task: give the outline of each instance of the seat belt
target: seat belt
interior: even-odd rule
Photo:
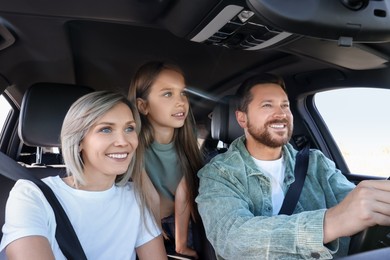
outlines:
[[[293,212],[297,204],[303,187],[307,172],[308,167],[310,147],[310,143],[307,141],[306,145],[297,153],[296,157],[296,161],[294,171],[295,181],[290,186],[285,196],[281,209],[278,214],[280,215],[284,214],[285,215],[291,215]]]
[[[55,236],[61,250],[65,257],[70,260],[87,260],[86,256],[70,221],[63,208],[50,187],[41,180],[32,175],[30,171],[6,155],[2,152],[0,152],[0,174],[12,180],[16,181],[19,179],[26,179],[35,183],[41,190],[50,204],[54,212],[57,225],[56,226],[56,231]]]

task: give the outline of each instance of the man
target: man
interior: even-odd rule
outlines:
[[[293,129],[293,120],[283,80],[270,74],[261,74],[248,79],[242,84],[237,93],[238,103],[236,118],[240,126],[244,129],[245,135],[233,141],[228,151],[217,156],[199,171],[200,185],[197,201],[200,214],[204,223],[207,236],[214,248],[219,259],[329,259],[335,255],[347,255],[349,236],[376,224],[390,225],[390,181],[363,181],[355,188],[336,167],[334,163],[317,150],[311,149],[307,174],[301,194],[293,215],[278,215],[286,193],[289,187],[294,181],[294,171],[296,151],[289,142]]]

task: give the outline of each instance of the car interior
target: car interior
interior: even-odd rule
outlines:
[[[168,61],[179,65],[185,73],[188,94],[197,125],[200,147],[205,155],[205,161],[226,150],[234,139],[243,134],[235,119],[233,104],[234,93],[242,81],[252,75],[264,72],[280,75],[285,81],[294,119],[294,131],[291,143],[298,149],[306,142],[310,142],[311,148],[318,149],[331,159],[348,179],[356,184],[363,180],[384,178],[351,172],[331,133],[314,104],[314,94],[327,90],[358,87],[390,89],[390,2],[383,0],[339,0],[329,1],[311,0],[293,1],[271,0],[117,0],[113,1],[89,0],[50,1],[46,0],[2,0],[0,7],[0,93],[11,106],[0,133],[0,151],[10,159],[17,162],[39,178],[64,173],[60,152],[59,133],[63,117],[73,101],[83,94],[96,90],[111,90],[127,95],[131,79],[137,69],[147,61],[158,60]],[[390,242],[383,237],[389,236],[390,230],[382,227],[363,232],[357,236],[347,259],[388,256]],[[0,225],[3,226],[6,200],[15,180],[0,174]],[[199,239],[203,247],[199,259],[216,259],[212,248],[203,234]],[[372,240],[375,245],[366,246]],[[348,96],[344,101],[348,106]]]

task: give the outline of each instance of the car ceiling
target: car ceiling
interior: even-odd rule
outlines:
[[[166,60],[174,62],[183,68],[186,75],[187,84],[201,96],[205,94],[211,99],[230,93],[244,78],[253,73],[265,71],[274,72],[291,79],[293,95],[297,95],[304,91],[310,91],[310,87],[318,87],[332,83],[348,85],[349,79],[351,83],[365,82],[363,76],[369,72],[359,73],[362,69],[374,70],[379,79],[387,78],[387,64],[390,53],[389,44],[383,43],[367,44],[355,44],[350,47],[339,47],[336,41],[332,41],[298,35],[293,35],[291,39],[254,51],[190,41],[227,6],[237,5],[249,10],[245,1],[189,0],[119,0],[115,1],[79,0],[56,1],[50,0],[2,0],[0,7],[0,25],[8,31],[15,39],[14,43],[0,51],[0,91],[8,87],[7,91],[20,103],[23,91],[36,82],[45,82],[68,83],[90,86],[98,90],[109,88],[126,94],[130,80],[138,66],[149,60]],[[214,104],[194,95],[195,114],[203,115]],[[3,33],[3,42],[7,41]]]

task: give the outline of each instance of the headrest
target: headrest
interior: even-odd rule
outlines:
[[[236,119],[235,112],[235,98],[231,94],[227,96],[223,97],[215,107],[212,113],[211,124],[211,136],[213,139],[222,141],[223,143],[230,144],[234,140],[240,136],[244,134],[244,130],[240,127]]]
[[[21,139],[26,145],[37,147],[60,147],[60,133],[63,120],[70,106],[80,97],[93,91],[93,89],[85,86],[72,85],[68,84],[48,83],[36,83],[29,88],[24,95],[22,102],[20,115],[18,132]]]

